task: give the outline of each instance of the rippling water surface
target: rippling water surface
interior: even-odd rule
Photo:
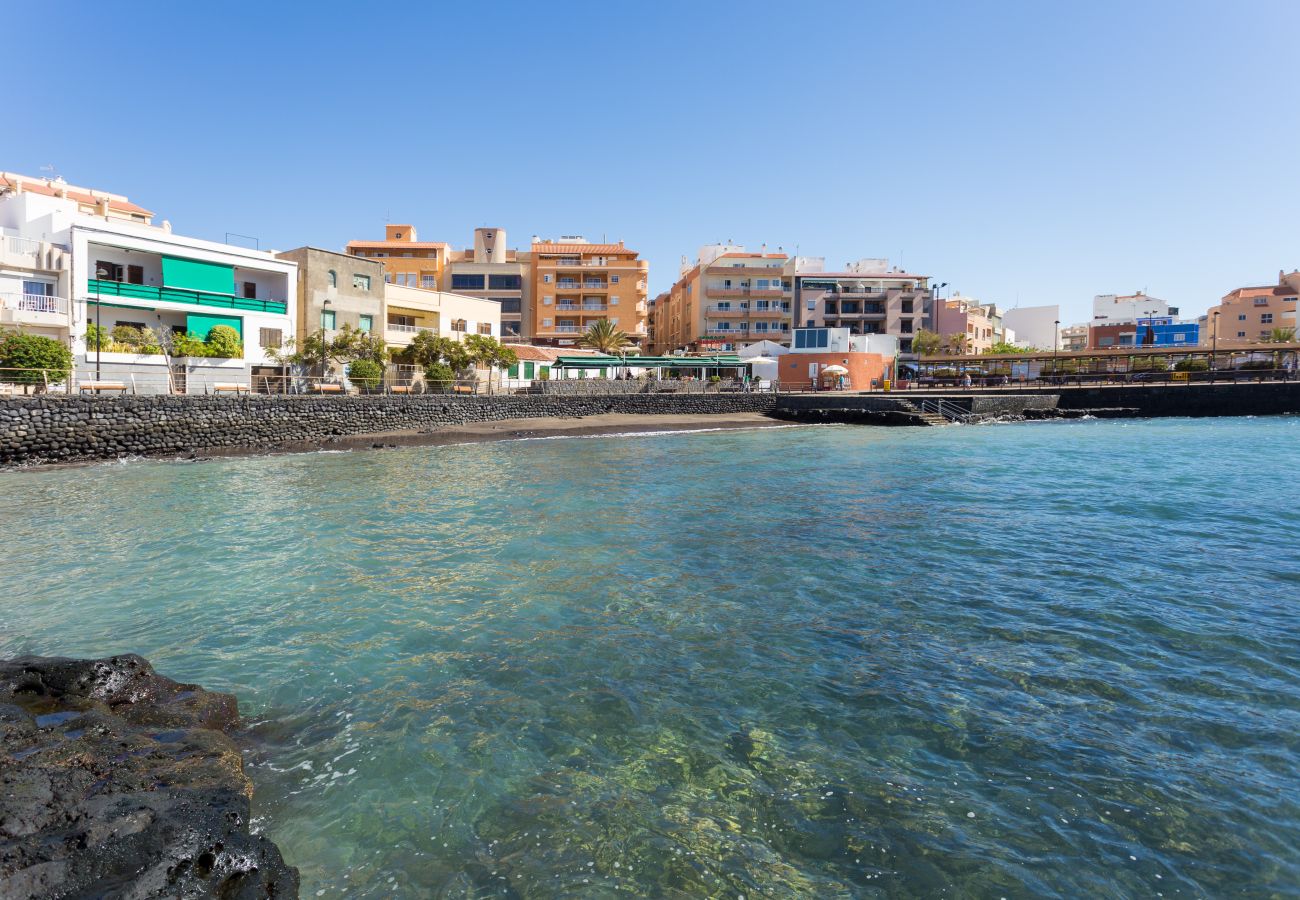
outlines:
[[[0,653],[146,654],[164,674],[236,693],[252,726],[257,822],[303,871],[304,896],[894,896],[1276,896],[1300,890],[1300,571],[1295,494],[1300,468],[1300,419],[1092,422],[916,430],[839,427],[547,441],[182,463],[143,462],[0,474],[4,544]]]

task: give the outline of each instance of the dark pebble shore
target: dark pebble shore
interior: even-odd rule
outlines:
[[[0,895],[5,898],[102,897],[184,897],[275,898],[298,897],[299,872],[285,863],[275,843],[249,833],[251,783],[244,773],[241,755],[230,734],[239,723],[236,698],[159,676],[141,656],[124,655],[94,660],[26,656],[0,661]]]

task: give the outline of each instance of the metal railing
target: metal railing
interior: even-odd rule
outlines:
[[[0,300],[6,308],[23,311],[59,314],[67,315],[69,307],[69,299],[50,295],[26,293],[6,293],[0,295]]]
[[[965,423],[970,420],[971,414],[966,410],[956,404],[941,398],[916,400],[915,404],[921,412],[939,415],[951,422]]]

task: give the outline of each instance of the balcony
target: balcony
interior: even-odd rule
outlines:
[[[14,293],[0,294],[0,324],[67,327],[68,323],[69,302],[66,298],[37,294]]]
[[[780,289],[756,289],[744,287],[735,287],[731,288],[706,286],[705,292],[708,296],[717,297],[747,297],[771,299],[779,299],[786,293]]]
[[[585,303],[557,302],[554,307],[555,310],[569,312],[604,312],[609,309],[608,305],[600,303]]]
[[[21,237],[11,229],[0,228],[0,265],[47,271],[58,271],[66,268],[68,249],[65,245],[30,239]]]
[[[286,314],[287,303],[280,301],[245,298],[231,295],[180,288],[152,286],[105,280],[88,279],[88,296],[113,296],[155,303],[162,302],[186,304],[257,312]]]

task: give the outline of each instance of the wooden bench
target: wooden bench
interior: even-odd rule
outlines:
[[[394,385],[390,387],[390,392],[396,394],[408,394],[412,393],[412,387],[409,385]]]
[[[125,393],[127,386],[125,382],[117,381],[90,381],[84,382],[80,385],[80,391],[85,392],[89,391],[97,394],[106,391],[115,391]]]
[[[322,383],[314,385],[313,390],[319,393],[343,393],[344,389],[342,385],[336,384],[331,384]]]
[[[238,383],[213,383],[212,388],[214,393],[224,393],[226,392],[241,393],[251,392],[251,386]]]
[[[472,394],[475,392],[475,388],[470,385],[453,385],[452,389],[453,393],[466,394]]]

